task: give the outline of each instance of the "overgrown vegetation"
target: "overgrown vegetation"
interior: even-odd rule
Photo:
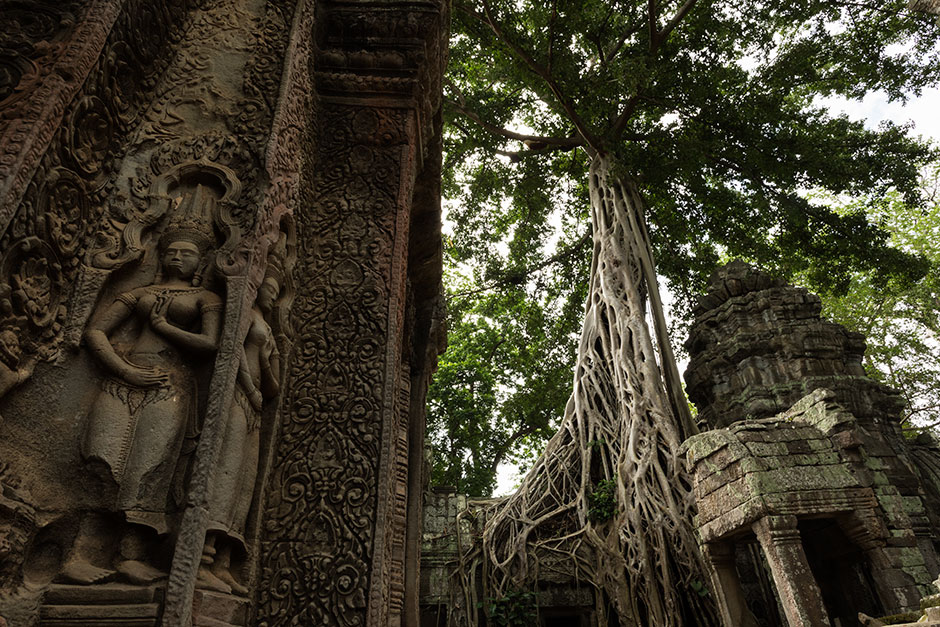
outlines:
[[[892,190],[905,212],[924,206],[917,189],[920,165],[931,160],[932,151],[907,136],[907,128],[887,123],[880,132],[812,105],[816,95],[860,96],[876,88],[898,98],[927,86],[936,78],[936,28],[928,17],[907,12],[904,2],[852,8],[844,3],[802,2],[778,8],[776,1],[749,5],[749,17],[721,3],[696,7],[686,19],[695,21],[690,35],[677,25],[680,41],[664,44],[677,60],[657,64],[642,94],[637,96],[633,68],[643,64],[642,38],[624,43],[616,59],[599,68],[589,51],[621,25],[627,34],[627,17],[643,11],[639,3],[523,3],[512,13],[518,41],[544,54],[550,11],[555,10],[553,66],[564,75],[557,77],[600,122],[609,111],[632,101],[633,117],[627,129],[644,129],[623,138],[624,159],[639,166],[642,190],[650,204],[649,227],[659,274],[670,281],[679,327],[715,264],[727,257],[742,257],[830,296],[844,293],[856,271],[869,272],[877,283],[915,283],[926,269],[917,259],[888,249],[889,233],[863,211],[843,212],[800,194],[809,187],[863,199],[867,207]],[[431,391],[429,431],[435,451],[433,481],[480,497],[491,493],[497,466],[504,461],[526,468],[556,429],[571,389],[571,375],[586,295],[592,247],[586,175],[589,158],[557,103],[489,28],[480,2],[457,2],[447,86],[445,192],[454,236],[446,241],[449,345]],[[859,29],[842,32],[828,24],[844,13]],[[539,133],[557,132],[564,141],[540,142]],[[578,40],[572,50],[557,50],[558,40]],[[710,51],[695,53],[713,39],[720,40]],[[525,28],[529,23],[542,34],[531,39]],[[730,56],[738,58],[728,67],[719,67]],[[777,27],[789,36],[774,38]]]
[[[858,97],[877,89],[894,98],[935,83],[939,75],[936,22],[908,11],[903,0],[877,4],[805,0],[795,2],[530,0],[457,0],[447,94],[445,194],[460,201],[450,207],[455,233],[446,250],[454,280],[450,295],[452,352],[445,355],[432,395],[429,422],[438,455],[435,477],[482,494],[491,486],[496,466],[555,432],[516,493],[487,512],[481,541],[464,558],[463,573],[482,573],[486,589],[498,597],[525,587],[549,563],[596,587],[600,621],[614,611],[622,624],[705,625],[718,623],[711,600],[694,587],[706,578],[691,525],[692,505],[678,450],[680,441],[694,430],[672,358],[656,282],[657,269],[687,305],[723,254],[749,258],[788,277],[798,272],[830,291],[844,292],[859,269],[868,269],[876,281],[912,284],[924,278],[929,266],[915,254],[889,245],[887,232],[859,213],[808,200],[805,189],[878,202],[893,194],[910,209],[924,206],[918,190],[918,170],[936,154],[896,124],[872,130],[813,104],[819,95]],[[607,523],[591,520],[591,498],[601,481],[612,481],[615,506]]]
[[[486,615],[491,624],[495,627],[532,627],[538,620],[536,604],[536,594],[530,591],[518,590],[510,590],[504,596],[490,600],[486,605]]]
[[[913,431],[940,426],[940,286],[940,166],[936,165],[926,171],[922,187],[925,204],[913,210],[898,193],[892,192],[880,199],[867,201],[857,199],[839,202],[829,201],[840,213],[861,213],[887,232],[889,245],[917,256],[927,269],[920,278],[880,276],[869,268],[859,268],[848,275],[844,291],[839,292],[814,284],[810,278],[799,275],[795,279],[822,293],[825,316],[865,336],[867,341],[865,363],[867,374],[902,392],[906,403],[905,428]]]
[[[616,482],[612,480],[606,479],[598,482],[594,491],[589,494],[589,505],[588,516],[591,521],[597,523],[605,522],[613,518],[617,511],[616,488]]]

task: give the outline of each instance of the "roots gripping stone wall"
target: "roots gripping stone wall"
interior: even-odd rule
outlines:
[[[633,184],[617,174],[607,156],[595,156],[590,176],[594,245],[590,288],[571,395],[559,430],[515,493],[487,510],[481,542],[466,552],[460,572],[482,574],[484,598],[496,599],[564,572],[582,585],[594,585],[598,623],[610,625],[613,612],[621,625],[717,625],[710,598],[697,592],[707,579],[692,525],[693,506],[679,448],[683,438],[695,430],[686,407],[669,400],[681,393],[659,302],[641,195]],[[464,604],[472,614],[477,602],[466,578]],[[649,305],[660,342],[658,354],[646,319]]]

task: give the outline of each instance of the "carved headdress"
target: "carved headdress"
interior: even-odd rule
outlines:
[[[216,198],[211,189],[201,185],[197,185],[194,189],[184,191],[175,210],[169,220],[159,242],[159,247],[163,248],[174,241],[186,241],[195,244],[204,255],[215,243],[215,238],[213,226],[216,202]]]
[[[212,189],[198,183],[195,187],[185,188],[159,240],[158,246],[161,251],[173,242],[184,241],[193,243],[198,249],[202,259],[192,279],[192,285],[197,286],[202,284],[203,278],[212,263],[207,254],[216,244],[214,225],[217,198]],[[156,281],[162,280],[162,270],[158,270]]]

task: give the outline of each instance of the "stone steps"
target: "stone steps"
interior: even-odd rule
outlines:
[[[114,583],[89,586],[54,584],[47,590],[40,611],[39,627],[78,627],[83,626],[158,627],[164,593],[163,585],[139,586]]]

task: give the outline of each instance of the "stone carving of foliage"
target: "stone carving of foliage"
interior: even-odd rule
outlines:
[[[90,96],[81,100],[73,111],[70,119],[69,130],[68,149],[67,153],[73,166],[80,174],[89,179],[100,183],[107,174],[103,167],[109,151],[111,139],[114,129],[114,124],[110,113],[102,100],[96,96]]]
[[[89,232],[100,220],[106,197],[111,193],[113,162],[151,89],[161,64],[159,52],[165,48],[171,25],[179,23],[186,8],[181,0],[130,0],[119,15],[102,1],[94,3],[68,1],[49,3],[17,1],[0,3],[4,26],[0,41],[0,181],[7,175],[5,167],[20,163],[5,191],[16,189],[24,175],[32,174],[18,205],[3,205],[11,196],[0,198],[0,246],[7,251],[20,251],[20,241],[42,241],[32,249],[49,251],[29,266],[33,291],[39,283],[41,260],[45,260],[48,279],[57,283],[49,287],[53,300],[35,295],[29,301],[34,308],[56,303],[57,308],[78,282],[81,262],[95,237]],[[40,329],[27,325],[21,343],[25,351],[51,358],[57,351],[62,336],[57,322]],[[0,288],[8,297],[5,302],[14,307],[13,294],[24,290],[8,282]],[[73,83],[79,94],[69,102],[66,98]],[[26,155],[19,153],[27,140],[34,147]],[[103,51],[94,39],[107,35]],[[60,314],[54,310],[45,312],[45,318],[55,318]],[[4,128],[5,115],[17,128]],[[96,294],[86,294],[83,298],[93,300]],[[23,164],[38,159],[32,168]]]
[[[52,170],[46,179],[44,189],[39,193],[40,202],[39,213],[45,220],[47,238],[54,246],[60,258],[77,263],[75,255],[82,243],[89,216],[88,196],[85,182],[71,171],[65,168],[60,167]]]
[[[297,336],[281,410],[282,419],[271,479],[272,490],[264,516],[266,538],[293,538],[295,542],[272,542],[263,552],[259,624],[274,626],[296,619],[349,626],[364,625],[370,563],[375,530],[377,473],[382,439],[381,412],[385,382],[384,371],[390,272],[405,113],[401,110],[334,108],[322,112],[318,149],[326,167],[318,170],[312,206],[303,205],[297,219],[299,254],[308,279],[298,283],[293,315]]]

